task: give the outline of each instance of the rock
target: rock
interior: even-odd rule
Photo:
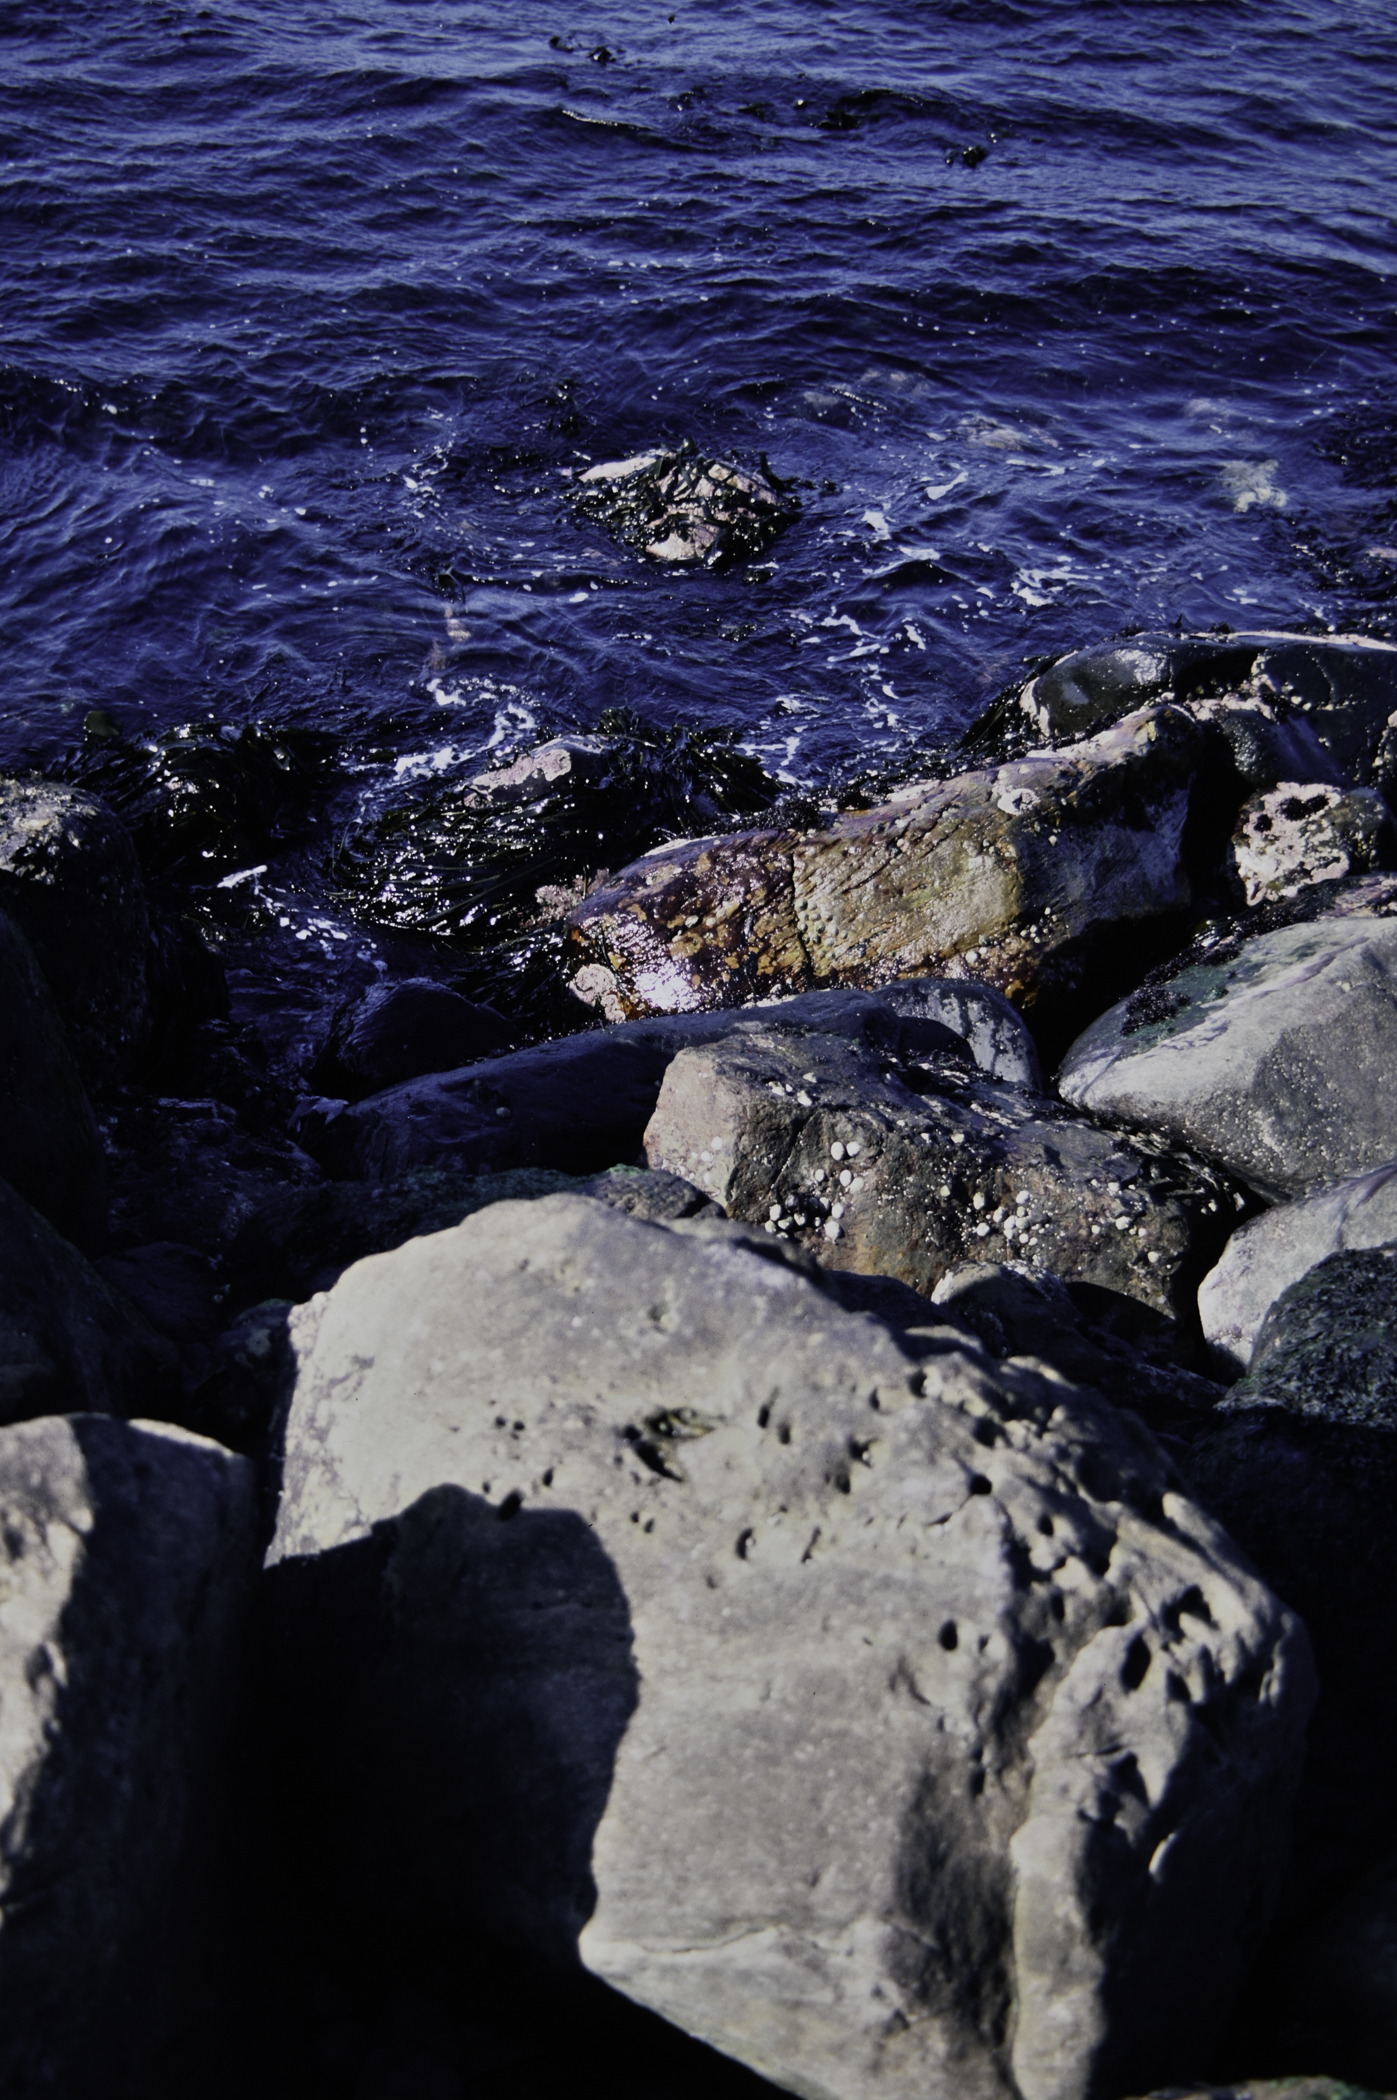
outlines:
[[[748,1013],[719,1012],[617,1026],[538,1045],[452,1073],[408,1083],[352,1105],[336,1100],[307,1100],[300,1105],[293,1124],[297,1137],[332,1174],[343,1179],[389,1180],[428,1165],[472,1175],[535,1167],[581,1176],[636,1162],[664,1072],[678,1048],[750,1025]],[[821,1029],[884,1046],[890,1054],[933,1052],[971,1063],[969,1048],[953,1031],[915,1011],[905,1015],[871,995],[840,991],[808,994],[764,1007],[759,1017],[766,1026]]]
[[[1249,1372],[1219,1411],[1218,1426],[1192,1445],[1185,1468],[1197,1492],[1281,1595],[1303,1616],[1315,1645],[1321,1687],[1298,1807],[1296,1883],[1286,1905],[1291,1920],[1308,1927],[1386,1850],[1397,1849],[1397,1803],[1391,1786],[1390,1745],[1397,1731],[1397,1676],[1388,1664],[1397,1647],[1397,1554],[1391,1521],[1397,1484],[1397,1250],[1344,1251],[1325,1260],[1280,1295],[1264,1322]]]
[[[0,2087],[16,2097],[49,2092],[84,2100],[139,2092],[151,2050],[189,1985],[189,1951],[206,1937],[216,1893],[207,1883],[218,1757],[252,1568],[252,1478],[247,1462],[176,1430],[79,1414],[10,1426],[0,1433],[0,1506],[4,1544],[0,1625],[0,1691],[5,1719],[0,1771],[6,1839],[0,1880]]]
[[[151,939],[150,918],[134,847],[121,822],[91,796],[46,780],[0,779],[0,903],[26,936],[53,995],[85,1084],[92,1087],[129,1076],[149,1044],[152,1022],[147,976]]]
[[[1229,852],[1230,867],[1249,907],[1269,899],[1290,897],[1313,883],[1334,881],[1391,866],[1397,838],[1386,804],[1374,789],[1343,791],[1333,786],[1287,782],[1250,799],[1242,808]]]
[[[1188,2085],[1170,2088],[1168,2094],[1151,2095],[1149,2100],[1383,2100],[1383,2096],[1365,2091],[1341,2078],[1320,2074],[1242,2080],[1223,2086]]]
[[[831,1266],[896,1278],[925,1294],[963,1261],[1018,1258],[1092,1290],[1109,1326],[1125,1321],[1126,1336],[1187,1359],[1196,1344],[1196,1285],[1223,1241],[1240,1202],[1225,1180],[1186,1155],[1099,1129],[1051,1100],[946,1068],[896,1073],[868,1049],[827,1036],[762,1030],[754,1021],[718,1042],[682,1050],[668,1067],[644,1141],[649,1164],[686,1177],[736,1217],[791,1239]]]
[[[552,739],[522,754],[510,763],[473,776],[469,785],[474,796],[487,804],[530,803],[574,786],[591,787],[600,785],[609,769],[610,757],[607,741],[600,737],[566,736]]]
[[[85,1248],[99,1244],[106,1227],[105,1171],[100,1136],[60,1018],[29,944],[11,919],[0,910],[0,1175],[69,1239]]]
[[[336,1016],[327,1041],[311,1074],[312,1083],[323,1093],[355,1100],[428,1073],[452,1070],[512,1048],[515,1030],[493,1007],[474,1004],[446,986],[427,979],[410,979],[375,987]]]
[[[966,753],[992,753],[1001,759],[1042,743],[1063,744],[1098,731],[1144,705],[1172,700],[1206,719],[1244,711],[1253,722],[1234,726],[1239,762],[1258,789],[1288,778],[1366,785],[1374,780],[1390,718],[1397,709],[1397,647],[1367,637],[1261,633],[1206,637],[1150,633],[1073,652],[996,702],[966,736]],[[1328,755],[1333,769],[1313,770],[1316,747]],[[1294,764],[1305,753],[1311,763]]]
[[[245,1310],[213,1343],[205,1372],[183,1409],[187,1427],[231,1449],[255,1458],[265,1457],[274,1418],[288,1394],[294,1368],[288,1326],[292,1306],[285,1300],[269,1300]]]
[[[526,1169],[476,1175],[440,1168],[420,1167],[400,1177],[379,1182],[334,1182],[283,1192],[253,1214],[234,1237],[226,1257],[230,1303],[242,1306],[273,1298],[299,1302],[330,1288],[350,1264],[370,1254],[387,1252],[413,1238],[445,1229],[493,1202],[559,1192],[577,1185],[572,1178],[549,1169]]]
[[[730,1007],[823,981],[871,986],[926,972],[972,977],[1005,994],[1030,1018],[1041,1045],[1079,1007],[1087,982],[1139,971],[1165,926],[1174,932],[1195,898],[1189,859],[1207,842],[1185,835],[1210,735],[1180,710],[1146,710],[1065,753],[1036,753],[1012,764],[910,789],[880,808],[841,817],[824,833],[752,832],[676,844],[650,854],[592,892],[570,917],[580,966],[573,988],[614,1016]],[[1220,812],[1219,855],[1236,805]]]
[[[1131,1408],[1177,1451],[1208,1425],[1225,1389],[1177,1364],[1159,1365],[1108,1331],[1095,1330],[1059,1277],[1021,1263],[969,1262],[946,1272],[931,1293],[932,1304],[970,1329],[995,1359],[1029,1357],[1043,1361],[1074,1383],[1092,1386],[1117,1405]]]
[[[1199,1288],[1199,1309],[1204,1333],[1217,1358],[1232,1372],[1249,1366],[1258,1329],[1280,1294],[1328,1256],[1347,1248],[1373,1248],[1397,1244],[1397,1161],[1271,1210],[1241,1226],[1228,1242],[1221,1259]]]
[[[671,1222],[692,1217],[721,1217],[724,1213],[701,1189],[669,1172],[620,1167],[576,1184],[576,1192],[591,1197],[634,1218],[652,1222]]]
[[[80,1253],[4,1183],[0,1181],[0,1425],[36,1416],[81,1411],[127,1415],[166,1406],[178,1387],[178,1362],[173,1348],[89,1266]]]
[[[172,1241],[216,1258],[228,1247],[241,1227],[272,1198],[287,1191],[319,1185],[322,1172],[305,1151],[270,1131],[257,1134],[245,1127],[235,1110],[217,1099],[159,1098],[132,1092],[113,1102],[103,1123],[107,1140],[111,1235],[122,1248]]]
[[[1185,966],[1169,985],[1156,988],[1145,1014],[1123,1001],[1090,1026],[1068,1051],[1058,1078],[1064,1100],[1095,1115],[1166,1133],[1242,1176],[1261,1193],[1279,1198],[1383,1164],[1397,1153],[1397,932],[1388,919],[1334,914],[1217,948],[1209,960]]]
[[[1311,1683],[1303,1633],[1184,1494],[1145,1429],[1092,1395],[963,1349],[918,1366],[875,1321],[843,1313],[805,1279],[695,1220],[667,1229],[565,1195],[491,1210],[358,1268],[292,1320],[298,1370],[266,1596],[285,1769],[333,1831],[345,1882],[588,1968],[785,2087],[848,2099],[945,2091],[1062,2100],[1161,2081],[1206,2053],[1268,1909]]]
[[[1037,1050],[1028,1027],[1008,1000],[989,986],[968,979],[917,977],[880,986],[876,998],[902,1016],[921,1016],[950,1029],[965,1041],[979,1070],[988,1077],[1041,1091],[1043,1082]]]
[[[763,460],[761,472],[700,455],[688,440],[675,449],[658,448],[620,461],[598,463],[578,474],[572,497],[577,510],[603,524],[626,543],[662,562],[702,563],[715,568],[759,559],[798,510]]]
[[[1390,1856],[1362,1878],[1337,1906],[1301,1936],[1286,1959],[1272,2047],[1289,2061],[1324,2061],[1345,2079],[1359,2080],[1389,2093],[1397,2082],[1397,1858]]]
[[[216,1267],[207,1254],[176,1242],[158,1242],[99,1257],[93,1264],[96,1271],[111,1288],[136,1307],[151,1325],[178,1345],[205,1342],[220,1326]]]

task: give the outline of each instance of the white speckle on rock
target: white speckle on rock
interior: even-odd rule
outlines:
[[[845,1157],[845,1146],[839,1141],[833,1141],[830,1146],[830,1156],[837,1161]]]
[[[822,1229],[826,1239],[832,1242],[841,1238],[842,1226],[832,1217],[825,1221]]]

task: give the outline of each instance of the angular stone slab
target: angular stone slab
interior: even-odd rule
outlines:
[[[207,1928],[209,1895],[190,1855],[213,1808],[210,1791],[252,1573],[253,1475],[250,1463],[176,1429],[75,1414],[0,1430],[0,1792],[0,2089],[17,2096],[50,2092],[81,2100],[140,2089],[141,2064],[179,2002],[189,1942]]]
[[[682,1050],[668,1068],[645,1138],[647,1158],[703,1188],[730,1213],[805,1247],[827,1265],[890,1276],[929,1294],[945,1272],[968,1260],[1021,1259],[1182,1326],[1178,1341],[1186,1355],[1195,1331],[1194,1293],[1238,1211],[1232,1188],[1197,1159],[1101,1129],[1049,1099],[947,1069],[892,1073],[875,1052],[819,1034],[784,1034],[752,1027],[717,1043]]]
[[[1374,1171],[1268,1211],[1239,1228],[1199,1289],[1199,1310],[1206,1339],[1226,1365],[1243,1370],[1250,1364],[1254,1343],[1266,1315],[1282,1292],[1331,1254],[1344,1250],[1397,1244],[1397,1160]]]
[[[617,1987],[792,2090],[844,2100],[1070,2100],[1162,2082],[1206,2051],[1265,1918],[1311,1686],[1304,1634],[1185,1494],[1145,1430],[1093,1394],[953,1348],[919,1366],[874,1319],[842,1312],[806,1278],[731,1241],[731,1225],[647,1225],[576,1196],[482,1211],[456,1229],[362,1263],[292,1321],[299,1364],[267,1599],[287,1731],[307,1730],[306,1774],[332,1789],[348,1888],[362,1888],[363,1856],[382,1860],[395,1896],[564,1959],[574,1954]]]
[[[1063,1100],[1099,1115],[1180,1139],[1269,1195],[1284,1197],[1377,1167],[1397,1155],[1397,923],[1374,917],[1332,914],[1219,948],[1208,960],[1187,967],[1164,988],[1151,1021],[1135,1019],[1126,1000],[1109,1010],[1071,1046],[1058,1076]]]

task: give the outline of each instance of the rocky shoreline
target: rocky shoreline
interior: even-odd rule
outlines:
[[[1397,1827],[1385,1756],[1397,1719],[1391,1511],[1397,1454],[1397,648],[1332,637],[1158,635],[1076,652],[997,702],[943,769],[866,809],[785,805],[725,750],[693,748],[716,828],[599,869],[581,823],[614,763],[604,738],[558,740],[476,782],[438,831],[504,808],[556,978],[498,1006],[411,971],[386,974],[298,1053],[230,1007],[224,962],[180,908],[149,807],[61,779],[0,780],[0,1487],[6,1554],[0,1666],[0,2065],[7,2094],[281,2093],[438,2100],[506,2083],[529,2094],[602,2059],[621,2091],[1090,2100],[1201,2086],[1302,2100],[1397,2087]]]

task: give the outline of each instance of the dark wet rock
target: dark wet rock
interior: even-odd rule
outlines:
[[[346,1267],[368,1255],[390,1251],[410,1239],[447,1228],[494,1202],[559,1192],[577,1185],[572,1177],[550,1170],[527,1169],[477,1175],[442,1167],[420,1167],[397,1178],[376,1182],[330,1182],[277,1195],[248,1219],[233,1240],[226,1258],[229,1303],[241,1305],[277,1298],[299,1302],[331,1287]]]
[[[246,1128],[232,1108],[213,1098],[156,1097],[132,1092],[112,1100],[103,1121],[108,1163],[109,1219],[114,1251],[169,1240],[218,1256],[250,1216],[276,1194],[320,1183],[322,1172],[306,1152],[272,1130],[258,1134]]]
[[[71,767],[75,778],[118,814],[133,838],[142,864],[152,874],[184,873],[205,879],[263,858],[304,831],[311,808],[331,778],[337,750],[336,740],[326,733],[261,722],[234,725],[210,718],[177,726],[148,742],[128,740],[119,733],[90,733]]]
[[[270,1429],[289,1390],[294,1364],[288,1330],[291,1303],[285,1300],[268,1300],[246,1309],[214,1339],[200,1379],[183,1406],[185,1426],[231,1449],[259,1459],[266,1454]]]
[[[1329,1257],[1284,1291],[1266,1316],[1248,1372],[1219,1412],[1219,1424],[1193,1446],[1184,1464],[1196,1491],[1280,1594],[1301,1613],[1313,1639],[1321,1684],[1299,1807],[1297,1879],[1291,1902],[1292,1923],[1309,1924],[1371,1865],[1374,1856],[1397,1846],[1397,1800],[1391,1787],[1390,1746],[1397,1731],[1397,1542],[1391,1516],[1397,1493],[1397,1249],[1340,1252]]]
[[[755,1017],[720,1041],[681,1050],[669,1066],[644,1140],[648,1160],[702,1187],[731,1216],[793,1241],[830,1266],[893,1278],[929,1294],[947,1271],[967,1261],[1021,1259],[1093,1292],[1096,1319],[1152,1355],[1189,1361],[1199,1343],[1195,1298],[1198,1282],[1220,1251],[1241,1203],[1228,1180],[1181,1151],[1103,1130],[1043,1096],[985,1080],[946,1064],[898,1069],[864,1046],[823,1035],[762,1029]]]
[[[0,1618],[0,1693],[5,1717],[0,1794],[6,1841],[0,1880],[0,2087],[18,2100],[45,2092],[81,2100],[142,2093],[159,2036],[182,2014],[194,1956],[207,1953],[217,1892],[209,1873],[219,1757],[252,1573],[252,1478],[247,1462],[172,1429],[80,1414],[11,1426],[0,1432],[0,1523],[4,1540],[4,1611]]]
[[[602,869],[618,867],[666,840],[758,815],[779,801],[780,787],[727,729],[652,725],[628,710],[604,710],[593,738],[556,740],[489,775],[404,790],[401,800],[339,841],[330,873],[346,905],[368,921],[447,940],[462,958],[458,988],[545,1033],[576,1024],[576,1005],[561,989],[565,918]],[[571,754],[566,767],[554,763],[563,747]]]
[[[1199,1310],[1207,1342],[1230,1374],[1248,1369],[1260,1326],[1281,1293],[1329,1256],[1345,1249],[1365,1249],[1397,1244],[1397,1161],[1270,1210],[1240,1227],[1230,1239],[1221,1259],[1199,1288]]]
[[[573,990],[615,1017],[738,1005],[821,982],[877,984],[924,973],[971,977],[1001,991],[1030,1018],[1039,1041],[1059,1038],[1068,1018],[1114,980],[1137,981],[1143,965],[1175,939],[1195,898],[1194,866],[1219,862],[1237,805],[1226,803],[1192,824],[1209,735],[1179,709],[1145,710],[1073,749],[906,789],[880,808],[841,817],[823,833],[751,832],[681,843],[648,855],[593,891],[571,916],[578,964]]]
[[[147,974],[151,943],[150,915],[131,836],[114,815],[91,796],[49,781],[0,779],[0,903],[23,931],[52,992],[85,1084],[91,1088],[128,1076],[149,1047],[153,1024]]]
[[[573,1195],[493,1208],[354,1270],[291,1322],[298,1365],[265,1598],[281,1780],[323,1832],[341,1902],[381,1888],[390,1920],[422,1913],[591,1970],[781,2084],[846,2100],[1015,2089],[1070,2100],[1159,2081],[1208,2053],[1274,1889],[1311,1678],[1303,1634],[1185,1494],[1145,1428],[1094,1395],[966,1348],[919,1362],[869,1315],[849,1315],[783,1263],[755,1258],[722,1221],[653,1226]]]
[[[13,921],[0,910],[0,1176],[72,1242],[88,1248],[101,1243],[106,1223],[105,1167],[99,1133],[58,1011],[29,945]]]
[[[759,470],[703,456],[687,440],[677,448],[653,450],[624,460],[596,464],[579,473],[571,493],[575,507],[585,516],[601,523],[626,543],[664,563],[702,563],[714,569],[759,559],[799,510],[763,460]]]
[[[1041,1090],[1042,1076],[1037,1050],[1028,1027],[1010,1002],[991,987],[966,979],[916,977],[879,986],[877,999],[905,1018],[922,1017],[948,1028],[964,1040],[978,1069],[988,1077]]]
[[[511,1048],[516,1030],[493,1008],[472,1003],[448,987],[429,979],[409,979],[375,987],[336,1015],[327,1041],[309,1076],[320,1093],[354,1100],[428,1073],[451,1070]]]
[[[178,1345],[208,1341],[221,1324],[216,1264],[201,1250],[174,1242],[158,1242],[99,1257],[93,1264],[98,1274],[119,1294],[137,1308],[150,1325]]]
[[[1282,1197],[1375,1167],[1397,1155],[1397,929],[1388,918],[1332,913],[1247,940],[1226,942],[1152,991],[1147,1006],[1136,997],[1111,1008],[1070,1047],[1058,1078],[1063,1098],[1080,1109],[1186,1142],[1269,1196]]]
[[[1250,799],[1242,808],[1228,853],[1228,866],[1247,906],[1293,896],[1310,885],[1336,881],[1392,866],[1397,853],[1397,832],[1383,797],[1374,789],[1343,790],[1322,784],[1289,781]]]
[[[125,1415],[167,1412],[178,1388],[178,1358],[170,1343],[65,1240],[5,1183],[0,1181],[0,1424],[34,1416],[79,1411]]]
[[[1175,1451],[1186,1446],[1209,1422],[1226,1389],[1178,1364],[1160,1365],[1106,1329],[1094,1329],[1059,1276],[1019,1263],[969,1263],[947,1272],[931,1293],[932,1304],[972,1330],[994,1358],[1030,1357],[1044,1361],[1073,1382],[1094,1387],[1115,1404],[1135,1410]]]
[[[1397,710],[1397,647],[1367,638],[1269,633],[1198,636],[1147,633],[1070,653],[997,701],[963,740],[967,755],[1005,758],[1046,743],[1058,745],[1095,733],[1145,704],[1173,700],[1206,717],[1219,701],[1233,701],[1258,717],[1250,727],[1236,726],[1239,762],[1259,789],[1283,779],[1336,780],[1355,785],[1374,784],[1390,716]],[[1314,745],[1329,755],[1333,771],[1313,769]],[[1248,739],[1254,743],[1254,757],[1246,757]]]

